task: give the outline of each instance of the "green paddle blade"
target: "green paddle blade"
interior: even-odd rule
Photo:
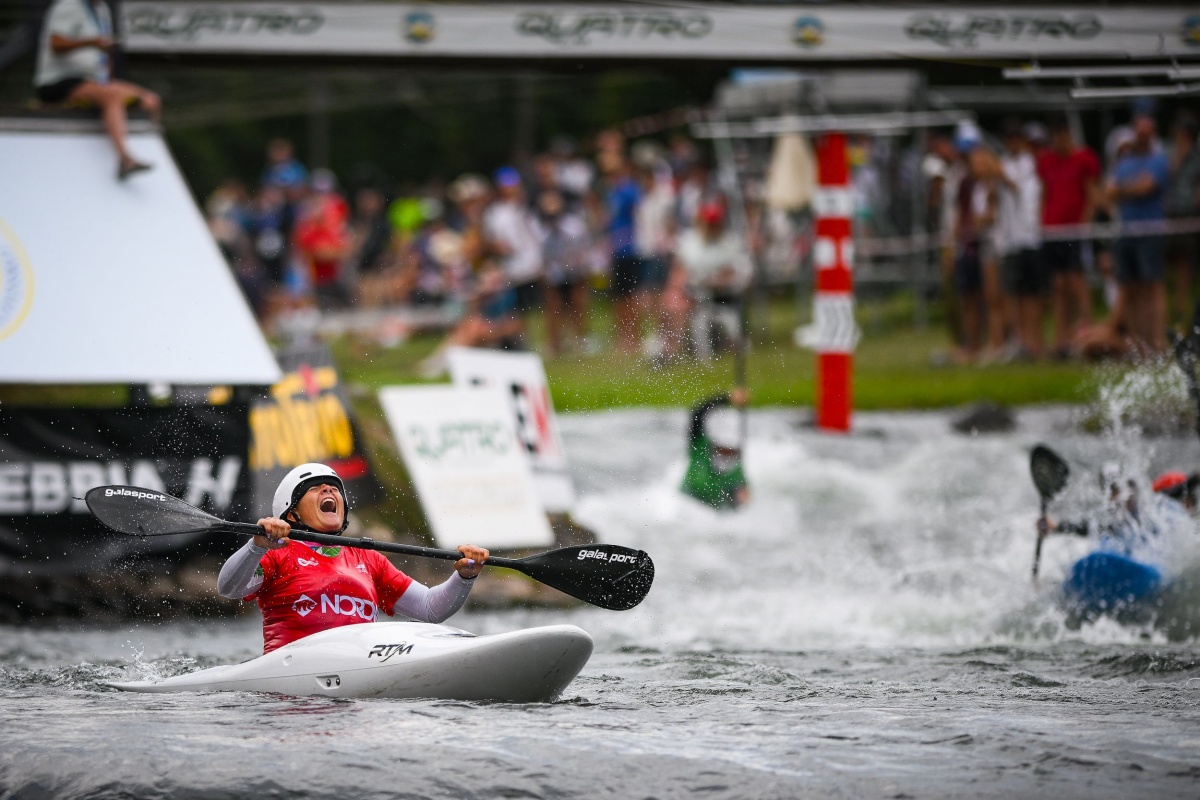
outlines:
[[[215,525],[223,525],[223,521],[168,494],[140,487],[111,485],[93,488],[85,494],[85,501],[92,514],[105,526],[119,533],[143,537],[169,535],[207,529]]]
[[[1048,501],[1061,492],[1066,485],[1069,475],[1069,467],[1065,460],[1055,452],[1045,445],[1036,445],[1033,450],[1031,456],[1031,473],[1033,481],[1043,501]]]
[[[596,606],[611,610],[628,610],[639,604],[651,588],[654,576],[654,565],[648,554],[643,551],[607,544],[563,548],[511,562],[517,569],[539,581]]]

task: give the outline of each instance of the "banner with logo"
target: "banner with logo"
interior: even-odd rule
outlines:
[[[509,402],[501,391],[491,388],[462,389],[440,386],[388,387],[380,391],[380,401],[413,482],[438,546],[450,548],[469,543],[493,549],[551,546],[554,536],[539,502],[527,462],[515,432]]]
[[[155,408],[97,409],[0,409],[0,574],[47,575],[98,573],[128,555],[164,555],[197,546],[208,537],[200,533],[141,540],[109,533],[90,515],[82,498],[89,489],[106,484],[131,485],[169,493],[222,518],[246,520],[250,502],[250,477],[246,465],[249,437],[245,405]]]
[[[332,467],[344,481],[352,505],[368,505],[379,500],[381,490],[362,445],[361,436],[352,418],[350,406],[328,348],[320,343],[285,348],[276,355],[285,376],[266,394],[252,403],[249,415],[251,438],[249,462],[253,475],[253,512],[262,515],[270,513],[274,491],[287,472],[303,463],[320,462]]]
[[[231,53],[427,57],[617,57],[807,61],[817,59],[937,58],[956,53],[999,58],[1065,57],[1072,56],[1131,58],[1195,54],[1200,50],[1200,12],[1178,6],[1131,3],[1124,7],[1023,5],[918,8],[860,5],[847,8],[693,4],[462,4],[177,2],[130,0],[122,4],[126,50],[132,53]]]
[[[538,496],[544,510],[549,513],[569,513],[574,504],[575,496],[541,358],[533,353],[516,353],[482,349],[455,347],[448,351],[449,370],[455,385],[461,387],[495,387],[502,391],[510,405],[519,444],[529,462]]]

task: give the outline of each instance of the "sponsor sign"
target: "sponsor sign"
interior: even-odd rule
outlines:
[[[530,353],[509,353],[492,350],[454,347],[449,350],[448,363],[453,382],[458,387],[493,387],[501,390],[509,403],[520,448],[529,462],[538,496],[545,511],[549,513],[567,513],[573,507],[575,496],[542,362],[538,355]]]
[[[159,134],[130,129],[129,149],[156,167],[130,183],[114,181],[110,142],[97,121],[63,130],[16,130],[0,127],[0,381],[16,383],[79,383],[270,384],[279,379],[279,370],[253,316]],[[39,123],[73,125],[63,119]]]
[[[122,4],[126,49],[130,52],[312,54],[481,57],[606,57],[789,60],[935,57],[958,51],[999,58],[1073,56],[1158,57],[1189,52],[1198,45],[1196,14],[1188,8],[1130,3],[1127,7],[1051,6],[1038,5],[921,9],[864,6],[821,9],[693,4],[674,6],[642,4],[449,4],[170,2],[166,0],[128,0]]]
[[[381,491],[362,446],[361,437],[351,415],[349,403],[327,347],[321,343],[287,348],[278,353],[278,361],[284,372],[283,378],[271,387],[268,393],[251,404],[249,416],[251,435],[249,465],[253,473],[253,507],[258,514],[269,514],[275,489],[287,472],[303,463],[320,462],[331,466],[344,481],[351,505],[364,505],[378,501]]]
[[[437,545],[450,548],[470,543],[493,549],[548,546],[553,543],[553,534],[537,496],[529,466],[514,428],[510,400],[498,389],[436,387],[389,387],[380,391],[380,401],[424,509]]]
[[[51,575],[94,573],[129,555],[165,555],[183,548],[195,553],[206,534],[191,534],[142,540],[111,534],[91,516],[82,498],[93,487],[110,484],[130,487],[113,491],[153,498],[164,492],[225,519],[246,520],[251,488],[246,463],[248,442],[247,407],[232,405],[219,407],[189,407],[110,409],[0,409],[0,574]],[[227,553],[228,536],[211,541]]]

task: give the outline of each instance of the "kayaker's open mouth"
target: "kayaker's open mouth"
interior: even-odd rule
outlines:
[[[332,513],[337,511],[337,503],[335,497],[329,496],[324,498],[320,501],[319,508],[321,512],[328,512]]]

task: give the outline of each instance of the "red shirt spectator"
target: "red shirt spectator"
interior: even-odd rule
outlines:
[[[349,252],[348,206],[342,198],[333,194],[314,197],[312,209],[298,222],[295,233],[295,242],[300,251],[306,255],[312,264],[314,282],[318,287],[337,281],[341,261]]]
[[[1080,147],[1066,154],[1056,148],[1047,148],[1039,154],[1037,162],[1038,173],[1043,185],[1042,221],[1044,225],[1078,224],[1085,221],[1084,216],[1089,204],[1088,188],[1100,175],[1100,163],[1095,153],[1087,147]]]

